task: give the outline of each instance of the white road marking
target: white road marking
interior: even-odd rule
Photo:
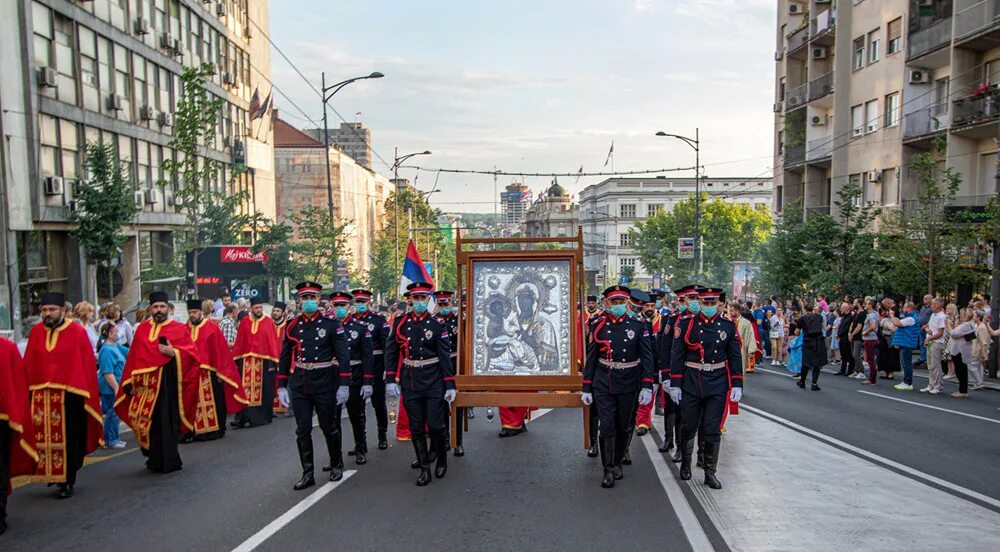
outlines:
[[[758,367],[754,370],[761,371],[778,375],[787,376],[785,377],[793,378],[797,377],[797,375],[787,371],[779,371]]]
[[[857,392],[868,395],[913,405],[945,412],[985,421],[993,423],[1000,424],[1000,420],[953,410],[898,398],[863,390],[857,390]]]
[[[302,500],[276,519],[235,548],[231,552],[251,552],[261,545],[271,537],[330,493],[355,474],[357,470],[349,470],[344,472],[342,480],[335,482],[328,482]]]
[[[645,447],[662,486],[668,497],[669,503],[677,516],[688,540],[695,552],[715,550],[703,528],[687,500],[674,475],[664,460],[664,455],[658,451],[655,441],[650,433],[640,438]],[[652,431],[656,431],[655,427]]]
[[[548,413],[554,409],[546,408],[541,408],[533,412],[530,412],[529,416],[531,417],[529,421],[533,421]]]
[[[741,408],[765,418],[797,430],[818,440],[852,452],[884,467],[889,466],[922,480],[948,489],[965,497],[991,506],[1000,511],[1000,501],[967,488],[955,484],[889,459],[803,426],[784,418],[741,403]]]

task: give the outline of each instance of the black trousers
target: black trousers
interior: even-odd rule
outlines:
[[[670,398],[668,393],[663,400],[664,422],[664,430],[663,437],[665,442],[670,442],[681,443],[681,433],[683,425],[683,421],[679,405],[676,405]],[[672,424],[667,424],[672,421]]]
[[[840,373],[851,374],[854,369],[853,342],[849,340],[845,336],[840,338],[839,339],[839,350],[841,357],[841,366]]]
[[[444,392],[443,387],[440,394],[435,393],[427,395],[413,396],[414,393],[404,393],[403,400],[408,415],[412,440],[424,439],[429,431],[430,435],[444,437],[447,433],[447,423],[449,407],[443,396]]]
[[[75,485],[78,470],[83,466],[86,454],[88,421],[89,415],[84,408],[85,402],[84,398],[73,393],[64,392],[64,409],[66,429],[66,484]]]
[[[962,355],[960,354],[951,357],[955,367],[955,373],[958,380],[959,387],[958,391],[961,393],[968,393],[968,382],[969,376],[968,369],[968,365],[964,360]]]
[[[596,404],[592,404],[589,408],[590,428],[590,437],[592,444],[596,444],[596,441],[598,437],[599,420],[598,413],[598,409]]]
[[[180,410],[176,361],[172,360],[168,364],[162,367],[162,375],[155,406],[152,415],[146,466],[151,471],[161,473],[168,473],[182,469],[183,464],[178,449],[178,440],[180,433]]]
[[[377,423],[377,428],[380,435],[388,431],[388,418],[384,376],[383,359],[383,355],[374,355],[374,365],[377,367],[374,374],[373,385],[373,392],[371,398],[371,402],[375,415]]]
[[[349,397],[346,403],[346,407],[353,434],[355,450],[361,447],[362,452],[367,452],[366,439],[366,422],[365,401],[361,395],[361,391],[362,385],[351,385],[349,388]]]
[[[288,386],[296,422],[296,436],[301,437],[311,437],[313,414],[317,416],[320,428],[326,438],[339,438],[340,432],[340,411],[336,403],[336,379],[332,371],[335,367],[330,369],[298,370],[291,375]]]
[[[683,392],[680,407],[683,421],[682,436],[682,442],[686,442],[698,436],[700,444],[702,438],[707,442],[721,442],[721,427],[723,415],[727,406],[727,398],[725,393],[713,393],[700,395],[693,393]]]
[[[812,374],[812,378],[811,380],[812,384],[817,384],[821,370],[821,366],[810,366],[803,362],[801,369],[799,377],[799,381],[804,384],[808,374],[811,370]]]
[[[594,403],[598,414],[600,434],[602,438],[612,437],[617,433],[628,433],[634,422],[634,414],[637,402],[638,391],[618,394],[612,394],[599,390],[594,391]]]
[[[6,422],[0,422],[0,521],[6,520],[6,509],[8,496],[7,491],[10,483],[11,441],[11,436],[12,432]]]

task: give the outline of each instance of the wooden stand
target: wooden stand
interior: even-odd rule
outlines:
[[[583,355],[581,315],[579,306],[583,304],[584,292],[583,249],[582,227],[577,227],[577,236],[552,238],[495,238],[463,239],[458,229],[456,239],[457,287],[459,298],[458,365],[456,369],[457,398],[451,406],[451,443],[453,447],[462,442],[462,433],[468,430],[467,407],[503,406],[508,407],[581,408],[583,415],[583,449],[590,448],[590,422],[589,409],[581,401]],[[570,305],[569,322],[571,331],[569,348],[571,375],[474,375],[473,362],[473,326],[472,322],[473,266],[476,262],[517,261],[570,261]],[[547,243],[552,244],[570,244],[575,247],[542,250],[534,249],[478,251],[465,251],[465,246],[518,244],[522,247]]]

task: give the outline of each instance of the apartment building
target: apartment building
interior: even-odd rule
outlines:
[[[327,144],[336,145],[345,153],[350,156],[361,165],[367,168],[371,168],[372,151],[371,142],[371,131],[359,122],[348,122],[340,124],[338,128],[328,129],[327,134]],[[303,131],[317,141],[324,141],[324,129],[320,128],[304,129]]]
[[[162,168],[176,154],[167,145],[175,134],[174,113],[181,89],[180,76],[184,68],[210,62],[216,70],[207,90],[226,102],[219,113],[215,141],[206,145],[205,157],[222,163],[215,190],[247,191],[250,198],[242,208],[274,217],[273,151],[270,125],[248,118],[252,93],[258,88],[262,97],[270,92],[270,51],[265,35],[269,26],[267,0],[222,0],[209,2],[185,0],[30,0],[0,3],[0,16],[5,28],[0,39],[0,107],[0,128],[5,138],[0,148],[4,170],[0,175],[4,195],[5,259],[12,268],[4,275],[12,286],[0,298],[15,316],[30,311],[37,294],[46,289],[65,292],[71,300],[107,298],[108,278],[114,283],[114,300],[130,308],[151,288],[141,282],[140,271],[172,257],[173,233],[186,219],[173,202],[180,183]],[[92,140],[115,144],[134,184],[134,201],[141,210],[115,267],[92,269],[68,231],[76,184],[84,177],[85,145]],[[246,164],[250,170],[230,185],[232,164]]]
[[[532,205],[533,193],[528,186],[522,183],[515,182],[506,186],[505,191],[500,193],[501,216],[501,224],[506,227],[509,231],[514,232],[519,231],[521,222],[524,220],[527,210]]]
[[[908,169],[914,155],[930,150],[936,137],[947,136],[946,164],[964,177],[957,201],[958,206],[983,206],[996,192],[998,117],[996,84],[1000,78],[1000,0],[817,0],[779,2],[776,51],[775,156],[775,211],[798,201],[808,214],[821,213],[836,215],[833,205],[839,190],[852,181],[864,189],[861,201],[906,209],[916,201],[920,187]]]
[[[661,176],[649,178],[610,178],[585,188],[579,195],[579,220],[583,230],[584,250],[584,265],[588,288],[598,287],[616,281],[626,266],[634,270],[634,280],[638,286],[649,288],[654,282],[655,267],[643,267],[632,245],[630,231],[639,222],[662,211],[672,211],[677,204],[687,200],[696,192],[695,178],[669,178]],[[773,181],[765,178],[701,178],[701,193],[709,195],[709,201],[719,199],[728,203],[745,204],[758,209],[772,210]]]

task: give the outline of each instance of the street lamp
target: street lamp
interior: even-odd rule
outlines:
[[[433,154],[429,149],[422,152],[417,152],[399,156],[397,147],[394,152],[394,162],[391,168],[394,176],[394,188],[395,192],[394,199],[394,227],[395,231],[394,244],[394,262],[396,275],[400,273],[399,258],[399,249],[398,245],[399,237],[399,194],[400,188],[399,184],[398,169],[404,161],[416,156]]]
[[[699,277],[702,273],[702,257],[701,244],[700,221],[700,152],[699,129],[696,128],[694,139],[674,134],[669,134],[662,131],[655,132],[657,137],[667,137],[679,139],[694,149],[696,157],[695,172],[695,184],[696,190],[694,206],[695,246],[695,256],[694,261]]]

